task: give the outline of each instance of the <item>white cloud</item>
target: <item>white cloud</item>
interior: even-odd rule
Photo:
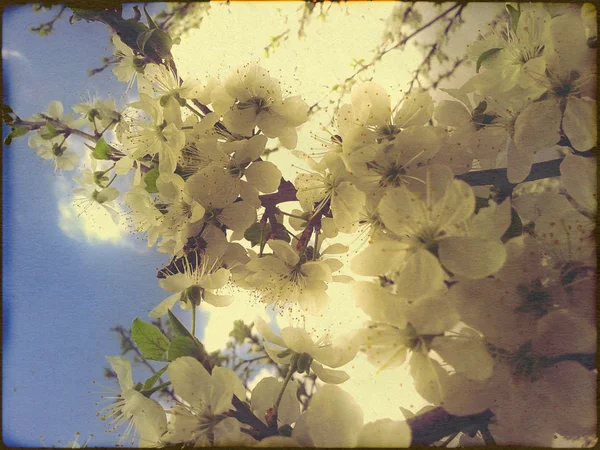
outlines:
[[[121,215],[121,220],[118,225],[114,223],[109,214],[100,207],[96,208],[89,208],[85,210],[73,204],[71,190],[74,186],[63,176],[57,176],[54,186],[58,204],[59,215],[58,226],[65,235],[73,240],[90,244],[111,244],[132,249],[136,251],[145,253],[151,250],[141,243],[129,238],[130,233],[125,224],[125,216],[120,206],[115,207]]]
[[[2,48],[2,59],[14,59],[27,60],[27,59],[20,51],[8,49],[6,48]]]

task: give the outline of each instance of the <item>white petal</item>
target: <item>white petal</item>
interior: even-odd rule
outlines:
[[[277,257],[285,262],[291,266],[295,266],[299,261],[299,257],[297,253],[292,249],[291,245],[281,240],[271,240],[267,243]]]
[[[309,409],[310,413],[307,418],[309,433],[316,447],[352,447],[356,445],[357,438],[363,423],[363,413],[359,404],[354,400],[350,394],[335,386],[325,385],[313,396]]]
[[[414,301],[430,296],[438,292],[444,288],[444,284],[445,274],[437,258],[428,251],[424,249],[420,249],[406,260],[406,265],[397,277],[395,277],[395,281],[398,285],[398,295],[406,299]]]
[[[361,430],[358,438],[357,447],[364,448],[402,448],[409,447],[411,443],[411,429],[405,421],[393,421],[390,419],[379,419],[379,420],[365,424]]]
[[[442,100],[438,104],[434,112],[433,118],[442,126],[449,126],[458,127],[470,121],[471,117],[470,113],[462,103],[455,101]]]
[[[170,296],[164,300],[149,313],[149,317],[156,318],[162,317],[169,312],[168,310],[172,309],[176,302],[181,298],[181,294],[177,293]]]
[[[507,160],[508,158],[507,178],[510,183],[521,183],[529,175],[534,158],[534,154],[529,152],[526,147],[518,147],[511,141],[508,147]]]
[[[350,378],[346,372],[339,370],[334,370],[323,367],[319,362],[313,361],[311,365],[311,368],[320,380],[326,383],[333,384],[338,384],[342,383],[346,381]]]
[[[328,265],[320,261],[311,261],[304,263],[301,267],[301,271],[305,273],[309,278],[319,280],[327,281],[331,281],[332,279],[331,271]]]
[[[566,135],[574,148],[579,151],[585,151],[590,149],[596,145],[597,141],[597,131],[596,102],[572,97],[571,96],[568,100],[562,123],[563,129]]]
[[[53,101],[49,103],[48,108],[48,115],[51,117],[58,119],[62,117],[64,110],[62,103],[59,101]]]
[[[229,270],[224,268],[220,268],[212,274],[206,276],[201,280],[200,284],[203,288],[212,290],[219,289],[226,285],[229,280],[230,274]]]
[[[351,264],[352,271],[358,275],[375,276],[383,275],[391,271],[398,270],[403,266],[408,247],[406,244],[396,241],[380,241],[370,245],[362,252],[352,259]]]
[[[464,375],[469,379],[478,380],[483,380],[487,379],[492,375],[494,362],[485,347],[482,340],[477,335],[468,335],[461,330],[461,337],[452,337],[444,336],[434,338],[431,344],[431,348],[437,352],[443,359],[455,369],[455,371]]]
[[[317,348],[307,331],[302,328],[290,327],[286,327],[281,330],[281,336],[285,342],[287,347],[297,353],[306,353],[311,354]]]
[[[269,342],[273,343],[282,347],[286,347],[286,342],[280,337],[274,334],[270,328],[267,324],[262,318],[257,316],[254,320],[254,323],[257,330],[262,337]]]
[[[170,292],[180,292],[191,286],[191,281],[189,277],[182,273],[176,273],[176,274],[168,276],[160,281],[159,283],[162,288]]]
[[[558,142],[560,137],[559,130],[561,119],[561,113],[558,103],[554,100],[547,100],[539,102],[533,103],[520,113],[515,123],[515,130],[514,139],[519,153],[526,153],[533,157],[539,152],[554,145]]]
[[[349,247],[340,243],[336,243],[329,246],[324,250],[320,253],[323,255],[328,254],[341,254],[346,253],[349,251]]]
[[[209,400],[211,392],[212,382],[210,375],[200,362],[191,357],[186,356],[178,358],[170,363],[168,369],[169,378],[176,394],[191,405],[198,408],[202,411],[206,408],[206,404]]]
[[[283,127],[279,132],[277,136],[281,144],[286,148],[292,150],[296,148],[298,138],[296,129],[293,127]]]
[[[411,126],[421,126],[426,124],[432,116],[434,108],[433,100],[430,94],[426,92],[421,93],[415,93],[411,94],[405,98],[400,109],[396,114],[394,118],[394,124],[403,128]]]
[[[533,350],[536,354],[552,357],[567,354],[595,354],[597,338],[596,329],[589,320],[574,316],[565,310],[558,310],[550,313],[543,317],[537,324],[537,336],[532,340]]]
[[[132,374],[131,365],[130,361],[126,358],[121,356],[113,357],[107,357],[106,358],[110,364],[113,371],[117,374],[117,378],[119,382],[120,387],[122,391],[132,388],[133,384],[132,379]]]
[[[596,177],[597,167],[596,158],[583,158],[569,153],[560,164],[561,180],[568,192],[575,200],[579,205],[590,211],[595,211],[597,208],[597,175]]]
[[[503,244],[498,241],[476,238],[455,236],[442,239],[439,243],[439,257],[442,264],[454,274],[473,279],[483,278],[496,272],[502,267],[506,259],[506,251]]]
[[[359,282],[354,285],[354,292],[357,306],[363,310],[373,321],[388,323],[401,328],[406,327],[406,301],[400,297],[393,294],[375,282]]]
[[[232,386],[233,394],[237,396],[240,400],[245,401],[246,399],[246,390],[240,379],[238,377],[232,370],[224,367],[215,367],[212,371],[212,377],[213,381],[221,382]]]
[[[218,217],[227,227],[234,231],[243,232],[253,224],[256,220],[256,210],[250,203],[243,201],[238,201],[224,208]]]
[[[235,159],[237,163],[249,163],[259,158],[265,149],[268,138],[261,134],[253,137],[246,141],[246,145],[241,147],[240,149],[235,152]],[[242,143],[239,141],[235,141],[230,144]]]
[[[234,298],[232,295],[219,295],[206,291],[204,293],[204,300],[208,303],[216,307],[224,307],[229,305],[233,302]]]
[[[249,183],[263,193],[268,193],[276,191],[279,185],[282,176],[281,172],[277,166],[271,162],[267,161],[259,161],[252,164],[246,169],[244,173]]]

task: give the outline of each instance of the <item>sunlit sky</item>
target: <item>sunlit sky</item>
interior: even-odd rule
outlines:
[[[72,204],[70,173],[55,173],[22,140],[17,140],[3,153],[3,294],[3,441],[10,445],[40,446],[40,433],[48,445],[69,441],[77,430],[84,436],[95,433],[90,445],[113,445],[118,437],[102,433],[102,425],[96,417],[98,396],[88,394],[92,380],[101,380],[105,356],[119,353],[117,340],[108,328],[118,323],[127,327],[136,316],[146,320],[148,312],[169,294],[159,288],[155,270],[168,259],[145,246],[141,236],[133,235],[126,228],[114,226],[108,215],[81,213]],[[305,39],[298,39],[297,32],[302,5],[294,2],[268,3],[251,2],[212,6],[200,28],[191,32],[172,50],[182,78],[226,75],[232,68],[253,60],[271,71],[293,95],[300,94],[310,106],[321,99],[325,105],[331,87],[353,73],[352,58],[369,60],[381,38],[384,22],[392,10],[392,2],[333,5],[324,21],[315,14],[305,28]],[[62,100],[66,109],[91,94],[113,98],[123,107],[125,87],[108,71],[88,79],[86,70],[99,66],[101,57],[110,53],[107,31],[99,24],[57,22],[57,33],[44,39],[30,33],[26,27],[42,22],[48,15],[31,13],[31,6],[7,8],[3,20],[4,87],[8,102],[22,118],[46,110],[50,100]],[[378,373],[360,356],[344,368],[352,378],[342,385],[363,407],[366,421],[382,417],[403,419],[399,406],[415,411],[425,404],[411,389],[405,374],[394,370]],[[250,300],[246,294],[237,290],[235,303],[227,308],[201,307],[199,317],[199,336],[210,351],[224,346],[233,321],[242,318],[248,321],[257,314],[267,317],[263,306]],[[331,303],[323,318],[309,320],[307,327],[321,335],[326,329],[338,334],[360,326],[365,317],[353,304],[351,287],[337,283],[329,287]],[[399,100],[419,56],[410,45],[405,52],[390,52],[377,67],[374,80],[392,94],[392,104]],[[298,150],[309,151],[317,146],[310,133],[324,135],[320,124],[328,124],[330,117],[322,112],[299,130]],[[498,6],[474,5],[475,12],[465,12],[470,27],[461,34],[468,39],[498,10]],[[288,179],[294,179],[301,162],[284,149],[270,156]],[[290,27],[289,38],[267,58],[263,52],[270,39]],[[83,144],[74,140],[74,146],[83,154]],[[180,311],[179,316],[189,323],[189,317]],[[279,317],[279,326],[288,325]],[[123,180],[117,187],[128,186]]]

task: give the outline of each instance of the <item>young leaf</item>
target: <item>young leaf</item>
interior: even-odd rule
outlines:
[[[520,16],[520,4],[518,10],[516,9],[512,6],[508,4],[506,4],[506,9],[508,12],[510,16],[511,27],[514,32],[518,31],[517,30],[519,20]]]
[[[503,49],[501,48],[492,48],[482,53],[479,57],[476,63],[476,72],[479,73],[480,68],[483,62],[484,62],[492,57],[498,52]]]
[[[12,140],[17,137],[20,137],[28,133],[28,128],[23,126],[15,126],[11,128],[11,132],[6,137],[4,142],[7,146],[11,144]]]
[[[143,53],[147,42],[155,31],[155,29],[150,29],[139,34],[136,42],[139,50],[142,54]]]
[[[156,181],[159,175],[158,167],[157,169],[156,167],[152,169],[144,176],[144,181],[146,184],[146,188],[145,188],[148,193],[158,193],[158,189],[156,185]]]
[[[100,160],[108,160],[109,158],[110,152],[108,144],[106,142],[103,137],[98,140],[98,141],[92,153],[92,157],[95,159]]]
[[[152,388],[158,380],[168,368],[168,364],[161,369],[159,370],[146,380],[143,385],[143,390],[147,390]]]
[[[168,319],[175,336],[193,337],[187,329],[171,311],[172,310],[168,310]]]
[[[47,122],[45,126],[48,131],[44,133],[41,133],[41,137],[44,139],[48,140],[53,138],[59,135],[59,134],[54,126],[49,122]]]
[[[166,361],[165,355],[169,347],[169,341],[156,326],[147,323],[136,317],[132,324],[132,337],[145,357],[152,360],[162,361]]]
[[[194,340],[189,337],[183,336],[178,336],[173,339],[170,345],[168,351],[168,359],[172,361],[179,357],[184,356],[190,356],[200,360],[204,357],[204,353],[202,350]]]
[[[267,223],[261,223],[257,222],[252,225],[246,230],[244,234],[244,238],[250,242],[252,247],[262,242],[266,241],[268,236],[270,232],[270,225]]]

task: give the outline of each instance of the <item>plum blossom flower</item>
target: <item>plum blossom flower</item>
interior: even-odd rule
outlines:
[[[167,419],[163,407],[157,402],[149,398],[140,392],[134,387],[132,379],[131,365],[128,358],[120,357],[106,357],[117,377],[121,391],[112,404],[103,409],[108,411],[102,416],[102,420],[109,420],[114,430],[127,422],[127,428],[121,439],[121,441],[135,432],[139,433],[139,443],[141,447],[155,446],[161,442],[161,437],[167,430]]]
[[[524,88],[535,88],[535,80],[529,76],[529,71],[544,72],[546,61],[544,57],[551,19],[550,15],[541,4],[521,4],[518,23],[507,24],[500,32],[493,29],[490,37],[475,42],[469,46],[468,54],[471,59],[480,61],[481,67],[486,68],[484,72],[472,78],[469,83],[476,84],[478,92],[487,95],[492,90],[496,92],[505,92],[517,86]],[[489,55],[482,59],[481,55]]]
[[[297,139],[296,127],[306,122],[308,115],[308,105],[298,96],[282,98],[281,89],[279,81],[269,75],[267,71],[254,63],[243,67],[235,69],[224,82],[221,96],[229,96],[231,105],[224,115],[223,121],[228,130],[234,133],[250,137],[255,126],[258,126],[265,135],[270,138],[278,138],[285,147],[292,149],[296,147]]]
[[[341,159],[337,158],[328,158],[323,160],[322,164],[313,166],[320,172],[297,175],[295,183],[297,190],[297,199],[304,205],[318,204],[315,208],[315,214],[327,205],[329,205],[333,216],[333,220],[338,230],[346,233],[350,232],[355,228],[364,204],[364,194],[356,188]]]
[[[146,155],[159,157],[159,173],[173,173],[176,169],[178,160],[185,143],[185,133],[177,128],[176,124],[165,121],[160,107],[156,105],[156,101],[145,94],[140,94],[140,101],[134,105],[150,114],[152,123],[146,123],[139,121],[134,122],[130,130],[123,133],[122,138],[123,144],[131,153],[119,160],[115,169],[118,174],[124,174],[131,168],[133,161]]]
[[[93,186],[84,186],[86,187],[77,188],[72,191],[75,196],[73,203],[81,210],[80,214],[88,212],[90,208],[107,212],[115,224],[118,224],[120,220],[120,214],[114,207],[113,202],[119,195],[119,191],[113,187],[108,187],[98,190]]]
[[[79,160],[79,155],[72,151],[67,150],[67,146],[65,144],[65,140],[61,135],[48,140],[43,138],[38,134],[34,134],[29,137],[28,144],[30,148],[37,148],[37,155],[48,161],[52,161],[53,166],[55,171],[72,171]]]
[[[255,441],[240,431],[241,424],[234,417],[229,417],[225,414],[232,408],[232,399],[234,395],[241,399],[245,399],[245,389],[236,374],[228,368],[214,367],[211,374],[194,358],[185,356],[176,359],[169,364],[168,374],[176,394],[184,402],[171,408],[171,417],[166,434],[162,437],[162,441],[168,444],[188,444],[194,446],[252,445]]]
[[[425,194],[421,195],[404,187],[388,189],[383,196],[378,208],[381,220],[391,235],[368,246],[366,250],[352,260],[352,269],[356,274],[371,276],[386,275],[393,283],[397,294],[415,301],[444,290],[445,268],[457,276],[476,279],[485,277],[497,271],[504,263],[506,255],[496,231],[491,235],[477,235],[469,233],[466,223],[473,218],[475,205],[472,190],[466,183],[453,179],[453,172],[445,166],[430,165],[425,168]]]
[[[297,305],[304,311],[314,315],[319,313],[326,308],[329,298],[326,292],[327,288],[327,282],[335,281],[331,273],[341,269],[341,263],[333,258],[319,258],[311,261],[306,255],[306,251],[300,254],[289,244],[280,240],[271,240],[266,243],[274,254],[261,257],[254,257],[245,265],[249,272],[245,279],[247,286],[256,290],[267,305],[273,304],[282,307],[293,308]]]
[[[291,436],[303,446],[336,448],[343,447],[356,447],[360,448],[383,447],[396,448],[409,446],[411,441],[411,429],[405,421],[393,421],[389,419],[382,419],[364,424],[363,413],[362,409],[352,396],[337,386],[323,385],[313,397],[309,407],[300,418]]]
[[[342,336],[333,339],[328,335],[323,335],[316,343],[304,329],[295,327],[287,327],[281,330],[281,336],[275,335],[263,319],[257,316],[255,323],[257,330],[265,340],[265,348],[271,359],[279,364],[288,365],[293,361],[298,372],[302,372],[312,370],[320,380],[326,383],[340,384],[349,379],[348,375],[343,371],[329,369],[325,367],[337,368],[351,361],[359,350],[354,340],[354,335]]]
[[[218,262],[210,264],[207,259],[196,254],[192,260],[201,262],[192,265],[188,256],[183,257],[183,271],[173,273],[160,280],[160,284],[163,289],[175,293],[164,300],[150,312],[149,316],[155,318],[164,316],[179,300],[181,308],[188,310],[204,301],[216,307],[228,306],[233,300],[233,296],[229,295],[217,294],[217,290],[224,287],[229,281],[230,274],[229,270],[218,266]]]

